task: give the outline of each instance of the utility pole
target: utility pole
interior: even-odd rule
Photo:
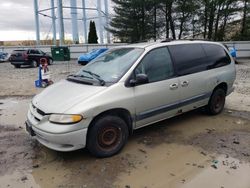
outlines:
[[[85,41],[83,42],[88,43],[87,30],[87,20],[86,11],[86,7],[85,0],[82,0],[82,6],[83,10],[82,8],[83,14],[83,19],[82,17],[83,23],[83,32]]]
[[[40,45],[40,32],[39,19],[38,4],[37,0],[34,0],[34,7],[35,19],[36,33],[36,44],[39,45]]]
[[[64,28],[63,15],[63,11],[62,0],[58,0],[58,17],[59,29],[60,45],[63,45],[64,43]]]
[[[72,33],[73,43],[75,44],[79,44],[79,37],[78,30],[77,15],[77,4],[76,0],[72,0],[70,1],[71,5],[71,15],[72,29]]]
[[[98,26],[99,36],[100,40],[99,43],[102,44],[103,44],[103,27],[102,18],[102,14],[101,9],[102,11],[101,4],[101,0],[97,0],[97,8],[99,21]]]
[[[54,0],[51,0],[51,10],[52,24],[53,38],[53,44],[56,45],[56,22],[55,9]]]
[[[109,13],[108,4],[108,0],[104,0],[105,6],[105,12],[106,24],[105,22],[106,26],[106,31],[107,43],[110,43],[110,33],[108,29],[109,29]]]

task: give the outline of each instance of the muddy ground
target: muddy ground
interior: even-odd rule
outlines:
[[[0,64],[0,183],[0,187],[63,187],[130,188],[147,188],[186,187],[190,188],[201,187],[235,188],[239,187],[250,188],[250,103],[250,60],[237,64],[237,79],[235,83],[236,90],[227,98],[226,107],[223,113],[217,116],[207,116],[203,110],[196,110],[136,131],[129,139],[127,144],[120,154],[110,158],[100,159],[94,158],[85,150],[66,153],[53,151],[41,145],[27,135],[24,128],[24,122],[31,97],[43,90],[34,88],[34,81],[37,76],[37,70],[30,68],[15,69],[7,63]],[[65,78],[68,74],[76,71],[82,67],[73,62],[68,63],[59,63],[50,67],[55,81]]]

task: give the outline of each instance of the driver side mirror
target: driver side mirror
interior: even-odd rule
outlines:
[[[130,86],[142,85],[143,84],[149,83],[148,76],[145,74],[137,74],[135,79],[131,79],[129,82]]]

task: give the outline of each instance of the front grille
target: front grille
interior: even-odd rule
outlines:
[[[42,120],[42,119],[46,114],[46,113],[36,107],[32,104],[30,108],[31,115],[32,115],[34,119],[38,122]]]
[[[41,120],[39,119],[34,116],[35,120],[39,122]]]
[[[37,108],[36,107],[37,113],[38,113],[43,116],[47,115],[44,113],[46,112],[44,112],[41,110]]]

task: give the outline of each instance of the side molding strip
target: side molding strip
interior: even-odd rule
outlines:
[[[171,110],[184,106],[191,104],[210,97],[212,93],[210,92],[208,93],[207,93],[195,96],[188,99],[182,100],[182,101],[169,104],[165,105],[155,108],[145,111],[141,113],[136,116],[136,121],[139,121],[150,117],[153,116],[166,112],[170,110]]]

